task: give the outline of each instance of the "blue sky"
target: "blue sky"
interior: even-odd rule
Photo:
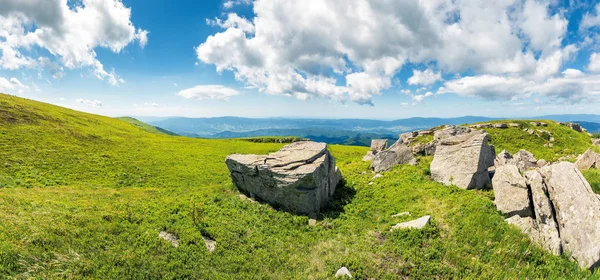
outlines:
[[[0,11],[0,91],[84,111],[107,115],[212,117],[216,116],[362,118],[391,119],[418,116],[448,117],[470,115],[513,117],[568,113],[597,113],[600,102],[600,56],[599,52],[600,8],[594,1],[448,1],[444,0],[414,1],[359,0],[355,1],[265,1],[235,0],[231,1],[53,0],[4,0]]]

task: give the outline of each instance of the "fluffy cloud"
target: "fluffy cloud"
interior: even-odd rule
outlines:
[[[408,84],[413,85],[425,85],[425,86],[433,84],[438,81],[441,80],[441,73],[436,73],[434,72],[430,69],[426,69],[425,71],[413,70],[413,76],[408,79]]]
[[[0,50],[2,54],[0,58],[0,67],[6,69],[13,70],[25,67],[49,67],[54,77],[62,77],[63,70],[57,71],[63,66],[70,69],[87,67],[91,69],[91,74],[114,85],[124,82],[113,70],[109,71],[105,70],[103,65],[96,57],[95,49],[99,47],[106,48],[118,54],[125,46],[137,40],[142,47],[146,46],[148,32],[135,27],[131,21],[131,11],[119,0],[83,0],[74,7],[70,9],[66,0],[4,0],[0,6]],[[41,48],[48,52],[53,58],[43,57],[34,58],[37,52],[33,51],[33,47]]]
[[[567,103],[575,103],[585,101],[595,102],[600,101],[600,75],[587,75],[577,70],[569,69],[563,72],[563,76],[558,76],[549,78],[543,81],[537,81],[519,77],[510,77],[489,75],[471,76],[448,81],[438,90],[438,94],[449,93],[455,93],[463,96],[476,97],[487,99],[514,100],[520,97],[524,98],[529,97],[535,94],[545,96],[555,101],[559,101]]]
[[[521,78],[527,82],[544,83],[561,75],[561,67],[579,48],[575,45],[562,46],[568,23],[563,13],[552,7],[549,2],[531,0],[519,1],[510,0],[502,1],[417,1],[361,0],[349,2],[342,0],[289,1],[281,0],[258,0],[253,2],[254,18],[246,19],[234,13],[229,13],[226,18],[207,21],[224,29],[210,36],[195,49],[199,62],[216,66],[217,71],[232,71],[236,79],[264,93],[293,96],[297,98],[326,97],[338,100],[349,100],[362,104],[372,104],[371,99],[393,85],[391,81],[404,65],[435,64],[439,72],[415,70],[408,83],[412,85],[430,85],[442,79],[441,73],[472,73],[477,82],[466,80],[450,81],[447,86],[459,88],[471,85],[498,93],[503,90],[493,85]],[[238,1],[228,1],[224,6],[232,6]],[[505,92],[504,96],[515,94],[522,91]],[[492,97],[500,94],[487,95]]]
[[[24,90],[28,89],[28,87],[22,84],[17,78],[13,77],[9,79],[3,78],[5,77],[0,77],[0,92],[3,93],[16,93],[21,94]]]
[[[75,100],[76,103],[79,103],[87,106],[96,108],[97,107],[102,107],[103,105],[101,101],[97,100],[88,100],[80,98]]]
[[[600,54],[598,53],[592,53],[590,57],[590,59],[588,67],[589,70],[595,72],[600,72]]]
[[[580,25],[580,29],[588,29],[595,26],[600,26],[600,4],[596,4],[594,11],[592,13],[588,12],[584,15],[581,21]]]
[[[230,97],[235,96],[240,94],[240,92],[234,89],[230,88],[220,85],[199,85],[192,88],[185,89],[179,92],[178,91],[178,95],[184,97],[184,98],[201,100],[206,99],[214,99],[227,101]]]

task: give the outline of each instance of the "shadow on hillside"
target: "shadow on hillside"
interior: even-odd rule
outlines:
[[[327,218],[339,218],[340,214],[344,212],[344,206],[351,202],[354,197],[356,193],[355,189],[347,185],[346,180],[342,178],[342,179],[338,184],[336,188],[335,192],[332,198],[324,209],[322,209],[321,213],[318,218],[320,220]]]

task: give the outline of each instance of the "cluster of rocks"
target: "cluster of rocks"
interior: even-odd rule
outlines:
[[[593,192],[590,186],[577,168],[575,164],[564,162],[549,164],[536,160],[528,151],[521,151],[513,156],[504,151],[498,155],[495,161],[495,171],[492,182],[495,198],[494,202],[498,210],[504,214],[508,222],[515,225],[528,235],[533,241],[556,255],[567,252],[584,268],[593,268],[600,264],[600,206],[600,199]]]
[[[248,155],[236,154],[226,157],[226,163],[234,183],[240,191],[251,197],[256,198],[273,206],[282,208],[288,211],[307,215],[315,218],[332,196],[341,177],[341,172],[336,166],[334,157],[328,152],[326,144],[309,141],[302,141],[287,145],[278,151],[267,155]]]
[[[568,123],[563,122],[559,122],[560,125],[566,126],[578,132],[586,132],[586,131],[580,124],[568,122]]]
[[[543,122],[531,122],[529,123],[533,126],[539,127],[539,126],[543,127],[547,127],[548,125],[547,123]]]
[[[498,128],[502,129],[511,128],[520,128],[521,126],[521,124],[517,123],[484,123],[480,124],[477,124],[471,125],[468,127],[473,128],[481,129],[484,128]]]

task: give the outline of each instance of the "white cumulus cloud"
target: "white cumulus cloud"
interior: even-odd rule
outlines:
[[[97,107],[102,107],[103,105],[101,101],[97,100],[89,100],[80,98],[75,100],[76,103],[79,103],[87,106],[96,108]]]
[[[438,81],[441,80],[441,73],[436,73],[431,70],[431,69],[427,69],[423,71],[415,70],[413,70],[413,76],[408,79],[408,84],[413,85],[425,85],[425,86],[433,84]]]
[[[199,85],[194,87],[182,90],[178,92],[178,95],[188,99],[198,99],[196,100],[211,99],[222,100],[227,101],[230,97],[235,96],[240,94],[240,92],[234,89],[230,88],[220,85]]]
[[[62,66],[71,69],[88,67],[94,76],[101,80],[105,80],[114,85],[125,82],[113,70],[107,71],[102,63],[97,59],[95,49],[100,47],[118,53],[126,46],[132,42],[137,40],[143,48],[147,43],[147,31],[135,27],[131,21],[131,10],[125,6],[120,0],[83,0],[70,9],[66,0],[3,0],[0,7],[0,68],[13,70],[25,67],[49,67],[54,77],[59,77],[63,75]],[[36,57],[38,52],[32,51],[32,47],[45,50],[51,57]]]

